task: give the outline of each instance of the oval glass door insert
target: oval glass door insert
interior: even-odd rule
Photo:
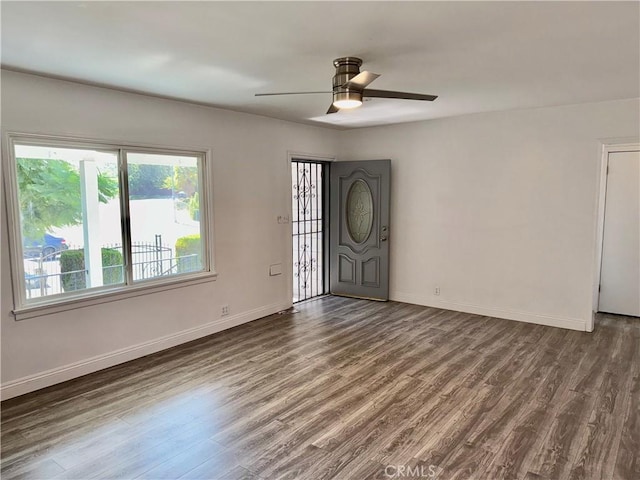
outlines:
[[[360,244],[367,240],[371,232],[373,224],[373,202],[372,193],[368,185],[365,181],[358,179],[351,186],[348,193],[346,203],[347,223],[348,231],[354,242]]]

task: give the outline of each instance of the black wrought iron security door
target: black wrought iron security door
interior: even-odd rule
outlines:
[[[292,178],[292,216],[293,252],[293,303],[303,301],[326,293],[328,282],[326,275],[326,257],[327,251],[325,231],[326,187],[325,182],[327,163],[294,159],[291,166]]]

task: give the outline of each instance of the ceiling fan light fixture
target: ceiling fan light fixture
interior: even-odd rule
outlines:
[[[333,94],[333,104],[336,108],[343,109],[351,109],[359,107],[362,105],[362,93],[353,91],[345,91],[343,92],[337,92]]]
[[[351,109],[356,108],[362,105],[362,102],[358,100],[350,100],[346,99],[348,100],[342,100],[334,101],[333,105],[340,109]]]
[[[369,85],[381,75],[367,71],[360,71],[362,60],[356,57],[342,57],[334,60],[336,72],[332,80],[333,88],[332,102],[326,114],[332,114],[344,109],[354,109],[363,105],[363,97],[372,98],[386,98],[429,101],[435,100],[438,96],[395,91],[368,89]],[[306,94],[325,93],[317,91],[302,92],[259,93],[255,96]]]

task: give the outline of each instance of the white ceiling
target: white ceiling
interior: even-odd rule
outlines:
[[[347,128],[403,122],[488,111],[640,97],[640,2],[198,2],[1,2],[1,59],[3,67],[30,71],[191,101],[288,120]],[[370,87],[440,95],[436,102],[372,99],[356,110],[324,115],[331,101],[331,94],[255,98],[254,92],[330,90],[334,70],[332,59],[343,56],[360,56],[364,61],[363,68],[383,75]]]

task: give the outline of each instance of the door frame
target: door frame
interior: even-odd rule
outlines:
[[[587,324],[587,331],[591,332],[594,328],[594,318],[599,310],[599,303],[602,266],[605,212],[607,180],[607,173],[609,157],[611,153],[636,151],[640,151],[640,140],[629,141],[628,139],[624,141],[601,142],[601,152],[596,203],[596,231],[595,254],[595,267],[592,296],[592,315]]]
[[[293,217],[293,208],[291,198],[291,165],[292,161],[296,160],[316,162],[322,162],[327,164],[327,177],[329,176],[330,164],[338,160],[336,155],[303,153],[294,151],[287,151],[286,163],[284,164],[288,188],[287,213],[287,221],[288,225],[286,247],[287,245],[286,277],[287,293],[291,305],[293,305],[293,286],[294,282],[293,273],[293,225],[292,221]],[[323,218],[325,222],[326,231],[324,235],[324,240],[328,245],[329,233],[328,229],[329,211],[329,198],[327,195],[323,213]],[[329,180],[325,179],[326,193],[328,196],[329,190]],[[325,264],[325,276],[329,276],[329,264]]]

